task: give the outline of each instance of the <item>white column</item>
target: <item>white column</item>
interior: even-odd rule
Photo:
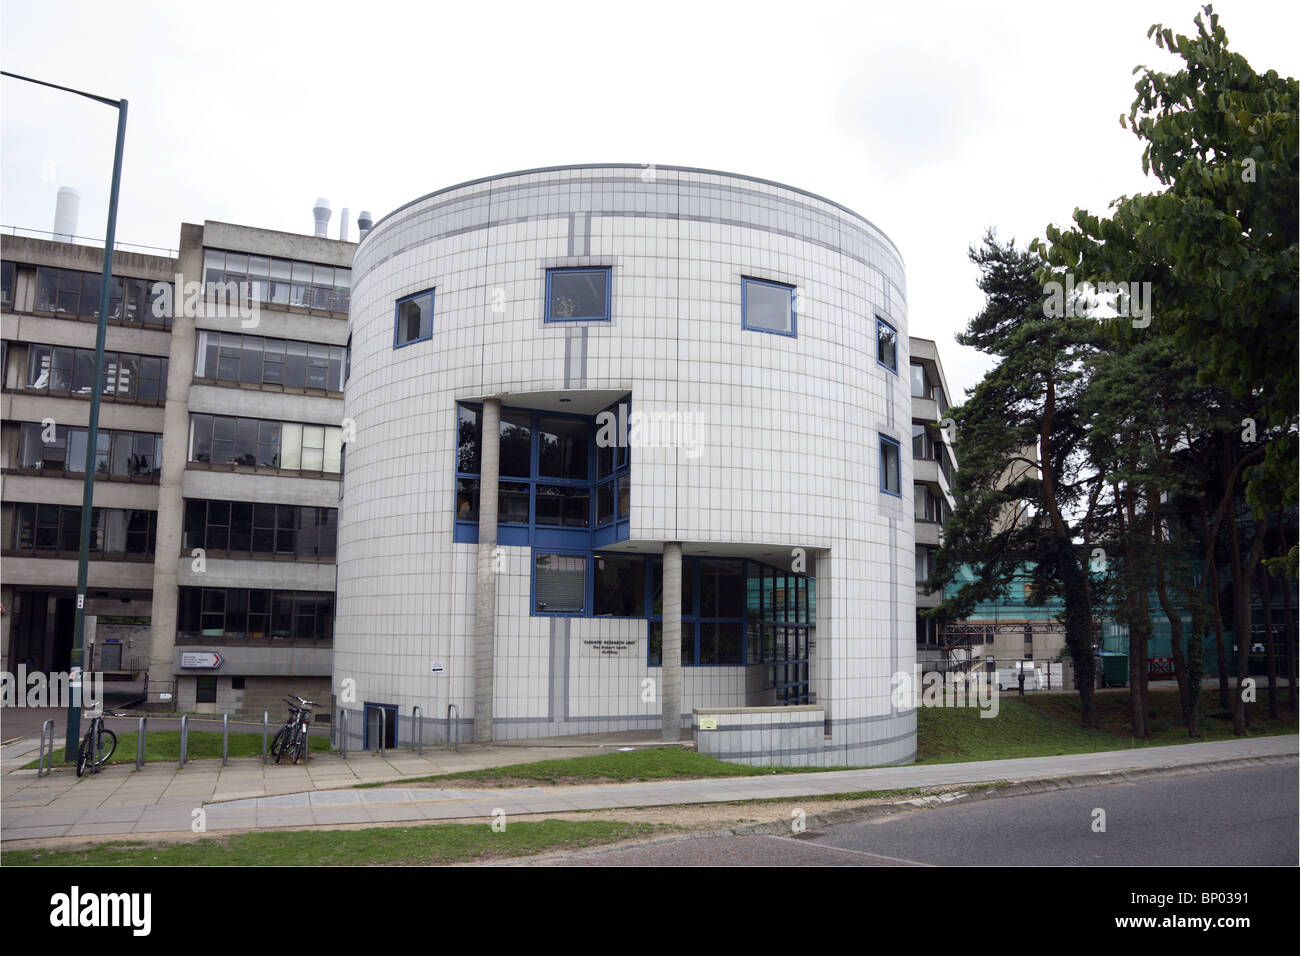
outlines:
[[[501,403],[499,399],[486,399],[482,409],[482,441],[480,477],[477,570],[476,617],[474,649],[474,740],[482,744],[493,740],[494,669],[495,655],[496,593],[497,578],[494,565],[494,553],[497,546],[498,516],[498,489]]]
[[[663,547],[662,667],[661,684],[662,714],[662,739],[666,742],[678,741],[681,737],[682,690],[681,657],[682,627],[682,592],[681,585],[682,563],[682,547],[680,542],[666,542]]]

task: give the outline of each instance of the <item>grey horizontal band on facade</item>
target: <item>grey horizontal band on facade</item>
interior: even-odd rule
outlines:
[[[605,715],[552,717],[493,717],[493,724],[578,723],[628,721],[646,722],[657,725],[661,719],[657,714],[638,714],[634,715]],[[905,718],[916,715],[916,708],[894,713],[851,718],[833,719],[829,722],[832,727],[842,727]],[[721,730],[744,731],[768,729],[793,729],[799,727],[825,727],[825,720],[799,723],[780,723],[768,725],[736,725],[718,728]],[[421,720],[427,723],[447,723],[446,717],[422,716]],[[473,725],[474,717],[460,717],[453,722],[465,726]],[[681,716],[686,720],[693,720],[693,713],[688,711]],[[412,719],[409,714],[399,714],[399,719],[408,721]],[[341,708],[353,713],[361,713],[361,709]]]
[[[809,748],[794,748],[748,751],[714,752],[698,751],[704,755],[724,761],[750,759],[766,757],[783,757],[826,754],[842,749],[840,745]],[[911,739],[913,735],[905,734],[894,737],[878,740],[865,741],[858,744],[843,745],[843,749],[854,750],[877,748],[884,747]]]
[[[823,720],[782,723],[776,722],[748,724],[720,724],[712,730],[704,730],[703,733],[724,732],[739,732],[780,731],[817,728],[822,730],[826,724]]]
[[[435,190],[400,206],[380,218],[358,244],[358,252],[366,238],[391,218],[411,207],[437,196],[486,184],[528,176],[579,170],[602,169],[626,169],[643,173],[648,170],[674,172],[721,177],[751,182],[784,190],[807,197],[835,208],[869,226],[888,242],[905,267],[901,251],[880,228],[864,216],[841,204],[810,191],[778,182],[747,175],[703,168],[672,165],[612,163],[593,163],[532,168],[483,177]],[[556,185],[564,181],[557,179],[539,183],[520,184],[526,186]],[[603,181],[596,178],[571,180],[578,183]],[[724,184],[702,184],[721,188]],[[627,182],[625,178],[610,181]]]
[[[832,243],[789,231],[770,227],[759,227],[752,223],[738,220],[709,218],[672,213],[661,213],[631,210],[612,210],[593,213],[599,218],[659,218],[682,221],[690,221],[755,229],[768,233],[807,242],[836,253],[880,274],[886,282],[896,286],[895,280],[876,264],[863,257],[850,252]],[[508,219],[492,220],[455,229],[435,235],[426,237],[395,250],[377,261],[366,265],[364,270],[369,273],[391,259],[432,242],[501,226],[548,219],[569,218],[569,212],[558,212],[551,214],[519,216]],[[905,301],[906,297],[900,288],[898,297]],[[354,294],[359,286],[353,286]]]
[[[727,200],[687,195],[685,200],[709,202],[732,201],[749,202],[764,211],[782,213],[770,203],[778,203],[787,207],[785,214],[813,220],[825,219],[827,228],[838,232],[846,226],[856,230],[864,246],[886,242],[897,257],[897,276],[866,257],[855,254],[839,244],[791,230],[782,230],[755,221],[716,217],[682,211],[597,209],[569,205],[570,194],[565,194],[563,208],[522,216],[491,218],[492,206],[517,201],[507,197],[510,193],[541,190],[558,184],[519,183],[498,187],[491,192],[452,198],[425,209],[414,210],[403,220],[394,222],[390,228],[394,230],[410,229],[413,224],[444,218],[452,218],[474,212],[486,217],[473,224],[452,229],[409,243],[373,262],[367,262],[360,248],[353,262],[353,274],[369,272],[395,256],[429,242],[456,236],[480,229],[570,216],[576,213],[606,217],[637,216],[751,228],[809,242],[837,253],[878,271],[897,287],[905,274],[905,265],[899,252],[886,235],[871,223],[872,232],[855,223],[838,220],[822,211],[799,203],[792,199],[719,184],[703,184],[703,188],[726,191],[746,198],[742,200]],[[625,184],[628,180],[595,178],[575,181],[575,185]],[[663,195],[682,203],[681,186],[690,187],[689,183],[678,183],[679,189]],[[905,300],[901,286],[898,295]]]

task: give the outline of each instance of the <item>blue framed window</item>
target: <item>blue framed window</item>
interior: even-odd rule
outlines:
[[[896,329],[889,323],[877,316],[876,320],[877,336],[877,362],[897,374],[898,370],[898,334]]]
[[[546,275],[545,322],[580,321],[611,321],[611,267],[585,267],[548,269]]]
[[[395,309],[394,349],[431,338],[433,327],[434,290],[430,289],[398,300]]]
[[[880,439],[880,486],[882,492],[901,498],[901,470],[900,443],[882,435]]]
[[[795,310],[793,286],[759,279],[742,278],[742,328],[797,338],[797,318]]]
[[[502,408],[500,424],[500,465],[498,491],[499,544],[588,551],[627,539],[630,529],[630,449],[627,443],[628,397],[594,417],[515,408]],[[477,542],[482,433],[481,407],[475,404],[458,404],[455,513],[455,541],[463,543]]]

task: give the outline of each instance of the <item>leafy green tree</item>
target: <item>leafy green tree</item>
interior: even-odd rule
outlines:
[[[1096,726],[1094,627],[1088,574],[1086,525],[1100,489],[1097,479],[1086,473],[1085,442],[1087,424],[1079,413],[1086,361],[1100,345],[1100,329],[1095,319],[1048,316],[1044,308],[1044,290],[1036,275],[1043,264],[1040,256],[999,242],[991,230],[969,256],[981,271],[979,284],[987,304],[956,340],[997,358],[997,363],[953,414],[956,426],[958,508],[947,526],[930,584],[938,589],[963,581],[930,616],[949,621],[967,618],[977,603],[1002,598],[1017,575],[1030,568],[1036,580],[1051,580],[1063,601],[1066,643],[1074,664],[1084,725]]]
[[[1158,24],[1150,29],[1157,46],[1183,59],[1183,68],[1170,74],[1139,66],[1135,100],[1123,123],[1144,143],[1142,166],[1164,186],[1161,191],[1117,199],[1106,218],[1076,209],[1072,229],[1047,228],[1048,245],[1037,247],[1049,265],[1042,278],[1068,273],[1077,281],[1133,283],[1159,292],[1149,315],[1132,323],[1134,332],[1169,338],[1198,367],[1201,383],[1214,385],[1247,409],[1238,441],[1226,441],[1221,454],[1223,486],[1218,508],[1204,520],[1211,557],[1225,508],[1230,508],[1239,479],[1255,515],[1253,538],[1244,560],[1235,508],[1226,517],[1239,683],[1245,678],[1250,628],[1250,589],[1267,530],[1266,515],[1297,502],[1297,395],[1300,390],[1300,328],[1297,324],[1297,177],[1300,161],[1297,145],[1298,82],[1271,71],[1258,74],[1240,54],[1229,51],[1226,35],[1210,5],[1195,17],[1196,37],[1178,35]],[[1235,730],[1244,734],[1247,716],[1239,693],[1233,699]]]

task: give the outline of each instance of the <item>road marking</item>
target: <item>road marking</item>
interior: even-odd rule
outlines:
[[[805,839],[798,841],[801,845],[816,847],[823,850],[831,850],[868,857],[873,859],[901,865],[927,867],[931,867],[935,865],[918,861],[904,859],[853,849],[840,847],[829,844],[816,843],[815,839]],[[781,841],[787,841],[793,839],[789,837],[779,837],[768,834],[762,835],[765,839]]]

